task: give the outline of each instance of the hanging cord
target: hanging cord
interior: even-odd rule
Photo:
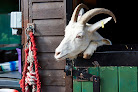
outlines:
[[[35,70],[37,82],[37,92],[40,92],[41,86],[41,84],[39,76],[38,67],[37,54],[37,50],[34,36],[33,32],[30,32],[29,34],[31,39],[30,39],[32,43],[33,57],[34,58]]]
[[[22,78],[20,82],[20,87],[22,88],[22,92],[39,92],[41,91],[41,84],[39,76],[38,67],[37,52],[37,51],[34,35],[34,29],[32,33],[32,31],[30,31],[28,36],[26,33],[27,37],[27,41],[25,49],[25,63],[24,68],[22,74],[23,74]],[[30,91],[30,86],[32,90],[33,91]],[[26,31],[29,29],[24,30]],[[34,68],[32,67],[35,66]]]

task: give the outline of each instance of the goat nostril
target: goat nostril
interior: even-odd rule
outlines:
[[[56,52],[56,56],[60,54],[60,52]]]

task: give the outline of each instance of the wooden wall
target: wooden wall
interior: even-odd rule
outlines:
[[[22,0],[22,4],[23,20],[23,30],[26,28],[28,22],[37,24],[36,25],[35,31],[36,29],[35,35],[38,51],[38,60],[40,64],[41,68],[39,71],[40,71],[40,76],[42,84],[42,92],[71,92],[72,90],[72,85],[70,85],[71,90],[68,90],[70,89],[65,87],[69,87],[69,84],[73,83],[69,81],[66,79],[71,79],[66,77],[64,71],[65,63],[64,61],[60,62],[57,62],[54,58],[54,53],[55,49],[63,38],[64,33],[64,29],[66,25],[66,0]],[[22,44],[24,45],[26,41],[26,38],[23,31],[22,38]],[[22,59],[24,62],[24,51],[23,53]]]

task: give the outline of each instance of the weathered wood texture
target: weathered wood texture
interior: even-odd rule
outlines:
[[[50,19],[46,20],[34,20],[33,23],[35,23],[36,27],[36,30],[35,35],[37,36],[41,36],[54,35],[54,36],[59,35],[64,35],[64,29],[65,23],[64,19]]]
[[[40,64],[41,68],[41,69],[45,70],[43,69],[52,69],[50,70],[57,69],[64,69],[65,65],[65,64],[64,60],[63,62],[58,62],[53,58],[54,54],[55,53],[38,53],[38,60]]]
[[[49,18],[47,19],[52,18],[64,18],[64,6],[63,8],[64,3],[62,2],[51,2],[47,3],[33,3],[32,10],[32,15],[33,17],[31,18],[36,19],[46,19]]]
[[[47,37],[46,36],[42,37],[36,37],[36,42],[38,45],[37,44],[38,52],[53,52],[54,53],[56,48],[60,43],[63,38],[63,36],[51,36]],[[54,57],[53,56],[53,58],[54,58]]]
[[[42,86],[42,92],[65,92],[65,87],[61,86]]]
[[[42,92],[72,92],[72,78],[70,77],[66,77],[64,71],[65,63],[64,61],[60,62],[58,62],[54,59],[54,55],[55,49],[59,44],[63,38],[65,25],[66,25],[66,0],[21,0],[23,1],[22,5],[23,15],[24,16],[23,20],[24,32],[26,28],[28,22],[32,23],[32,22],[36,24],[35,31],[36,44],[38,51],[38,61],[40,65],[41,68],[39,69],[41,84],[42,82]],[[26,38],[24,33],[22,36],[22,41],[23,39],[25,44],[26,42]]]
[[[72,82],[73,78],[72,76],[66,76],[65,80],[66,86],[65,84],[66,88],[66,91],[64,92],[73,92],[73,80]],[[79,91],[78,90],[78,92],[79,92]]]
[[[22,30],[26,30],[25,29],[27,26],[28,21],[29,23],[29,21],[28,17],[29,19],[28,14],[28,6],[29,8],[28,4],[28,0],[21,0],[21,4],[22,18]],[[25,61],[25,51],[24,53],[25,44],[26,40],[27,40],[25,35],[25,31],[22,31],[22,47],[23,45],[22,54],[22,61]]]
[[[52,86],[50,85],[55,86],[53,85],[61,86],[65,86],[65,75],[64,70],[39,70],[41,81],[42,85],[48,85]]]

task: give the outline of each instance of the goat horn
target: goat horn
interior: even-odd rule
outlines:
[[[78,14],[81,8],[84,8],[88,10],[88,7],[85,5],[81,3],[81,4],[78,5],[75,9],[72,15],[71,20],[73,22],[77,22],[77,20]]]
[[[81,18],[79,21],[80,23],[85,25],[90,19],[96,15],[103,13],[103,14],[107,14],[111,16],[112,16],[116,24],[116,17],[115,16],[110,10],[102,8],[96,8],[91,10],[90,10],[85,13]]]

